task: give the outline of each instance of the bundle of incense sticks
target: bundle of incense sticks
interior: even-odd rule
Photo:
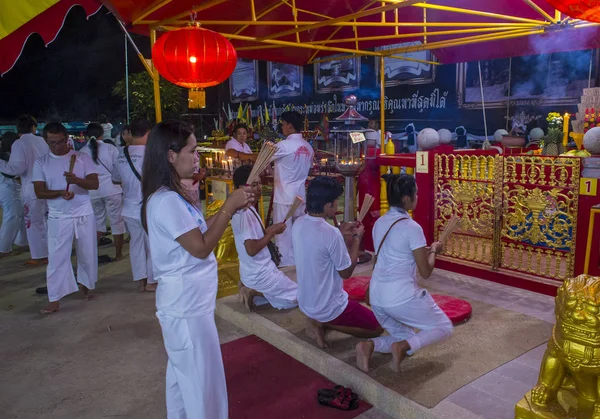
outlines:
[[[272,157],[273,157],[277,150],[277,148],[274,144],[270,142],[266,142],[261,149],[259,153],[256,161],[249,176],[247,181],[247,185],[250,185],[255,182],[259,180],[261,173],[270,165]]]
[[[297,195],[294,199],[293,203],[285,217],[283,222],[285,223],[289,218],[291,218],[298,208],[299,207],[304,203],[304,200],[298,196]]]
[[[365,194],[357,219],[360,223],[368,213],[370,208],[372,205],[374,201],[374,197],[369,194]]]
[[[70,158],[69,174],[70,173],[74,172],[73,171],[76,159],[76,154],[72,154]],[[69,191],[70,184],[67,184],[66,192],[67,191]]]
[[[453,215],[448,222],[442,231],[439,237],[439,241],[442,243],[446,243],[445,242],[458,226],[460,219],[457,215]]]

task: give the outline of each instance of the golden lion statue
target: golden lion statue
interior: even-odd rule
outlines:
[[[564,282],[558,291],[555,306],[556,322],[541,365],[538,383],[516,406],[515,415],[517,419],[543,418],[547,419],[570,418],[582,418],[600,419],[600,277],[581,275]]]

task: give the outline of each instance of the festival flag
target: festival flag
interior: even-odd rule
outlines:
[[[238,110],[237,116],[237,120],[244,120],[244,114],[242,106],[242,105],[241,101]]]
[[[228,121],[231,121],[233,118],[233,116],[231,108],[229,102],[228,105]]]
[[[252,128],[252,112],[250,104],[249,103],[246,109],[246,121],[249,127]]]
[[[268,107],[265,101],[265,123],[268,124],[270,120],[269,116]]]
[[[326,142],[328,140],[329,132],[329,122],[328,115],[324,113],[322,115],[320,126],[322,132],[323,138]]]

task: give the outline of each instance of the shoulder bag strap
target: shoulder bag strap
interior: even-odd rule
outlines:
[[[403,218],[396,220],[389,228],[383,237],[379,245],[376,253],[374,259],[374,266],[377,262],[377,260],[383,244],[385,241],[392,228],[399,222],[408,219],[406,218]]]
[[[247,210],[252,212],[252,213],[259,222],[259,224],[260,224],[264,234],[266,235],[266,231],[262,221],[259,217],[257,213],[250,208]]]
[[[139,181],[141,181],[141,176],[136,169],[132,161],[128,150],[128,146],[125,146],[124,149],[124,154],[130,167],[132,171]]]

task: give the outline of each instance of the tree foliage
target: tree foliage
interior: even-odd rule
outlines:
[[[152,80],[148,74],[144,72],[133,73],[129,75],[129,86],[130,112],[132,119],[146,119],[152,122],[155,118],[154,93]],[[163,119],[178,118],[185,109],[187,103],[186,90],[167,81],[161,78],[160,83],[160,89],[162,113]],[[112,93],[126,101],[126,84],[125,77],[114,85]]]

